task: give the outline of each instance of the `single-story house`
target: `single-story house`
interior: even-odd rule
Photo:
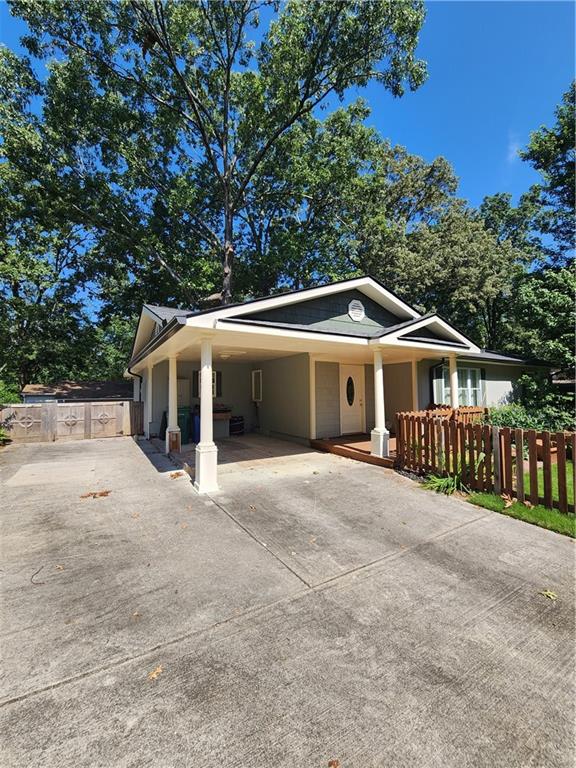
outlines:
[[[141,392],[144,403],[144,426],[147,437],[165,433],[166,452],[181,450],[177,408],[189,406],[199,414],[200,434],[196,449],[196,489],[205,493],[217,488],[217,451],[213,433],[226,434],[228,416],[243,417],[245,429],[271,436],[305,442],[319,438],[370,432],[372,454],[385,457],[396,412],[420,409],[433,402],[459,406],[504,403],[509,396],[515,379],[535,365],[521,359],[485,351],[438,314],[421,314],[372,277],[360,277],[331,284],[199,311],[144,305],[138,323],[128,372],[135,377],[135,398]]]
[[[62,381],[52,385],[28,384],[23,388],[20,394],[24,403],[28,404],[57,401],[62,403],[73,402],[107,402],[132,400],[134,396],[134,389],[132,381],[124,379],[112,381]]]

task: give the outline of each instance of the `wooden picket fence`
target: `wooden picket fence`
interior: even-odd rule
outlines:
[[[462,406],[456,409],[451,408],[449,405],[434,405],[424,410],[407,412],[399,415],[429,418],[433,418],[437,417],[458,423],[471,424],[483,422],[488,412],[488,408],[481,406]]]
[[[397,467],[420,474],[461,475],[464,484],[472,490],[505,494],[522,502],[527,501],[565,512],[574,512],[574,503],[568,499],[567,472],[574,472],[576,452],[576,433],[570,433],[502,428],[483,423],[464,422],[437,416],[423,416],[416,413],[397,413],[396,456]],[[554,494],[554,466],[557,490]]]

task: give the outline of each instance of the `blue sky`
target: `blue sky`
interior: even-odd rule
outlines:
[[[364,94],[373,109],[372,122],[384,136],[427,159],[442,155],[452,163],[460,180],[459,194],[477,206],[485,195],[502,191],[511,192],[515,199],[539,178],[527,164],[516,157],[516,150],[526,145],[531,131],[554,121],[554,110],[574,76],[574,4],[567,2],[431,2],[427,4],[427,19],[421,33],[419,55],[428,62],[429,79],[419,90],[396,100],[374,85],[367,88]]]
[[[574,45],[575,5],[571,2],[509,2],[497,0],[491,2],[429,2],[418,54],[429,62],[429,80],[417,91],[396,100],[375,84],[362,91],[373,111],[370,121],[384,136],[429,160],[441,154],[452,163],[460,180],[459,194],[477,206],[485,195],[502,191],[511,192],[515,199],[539,178],[528,165],[517,158],[516,150],[526,145],[531,131],[554,121],[554,109],[574,76]],[[15,49],[24,27],[11,18],[6,3],[0,0],[0,40]]]

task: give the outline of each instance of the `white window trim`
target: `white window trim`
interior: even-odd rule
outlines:
[[[251,397],[252,401],[257,403],[262,402],[262,386],[263,378],[261,369],[256,369],[251,371]],[[258,376],[259,380],[259,397],[255,396],[256,391],[256,387],[255,383]]]
[[[212,370],[212,396],[214,400],[217,395],[217,372],[214,370]],[[198,371],[198,397],[201,398],[201,382],[202,378],[201,375],[201,371]]]
[[[458,366],[458,401],[460,406],[476,405],[480,406],[485,404],[485,388],[481,373],[481,369],[473,366]],[[450,390],[449,369],[447,365],[442,365],[441,368],[442,375],[434,378],[434,402],[440,404],[445,404],[450,403]],[[476,371],[478,387],[472,387],[472,371]],[[466,371],[466,387],[460,387],[461,375]],[[474,398],[473,393],[477,390],[477,403],[473,403]],[[465,395],[463,399],[461,390],[465,390]]]

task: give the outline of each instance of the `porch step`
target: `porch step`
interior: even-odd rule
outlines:
[[[383,457],[373,456],[367,447],[368,439],[356,442],[348,441],[345,437],[340,440],[336,439],[318,439],[310,440],[310,446],[317,450],[330,453],[377,466],[389,468],[394,468],[395,460],[393,457]]]

